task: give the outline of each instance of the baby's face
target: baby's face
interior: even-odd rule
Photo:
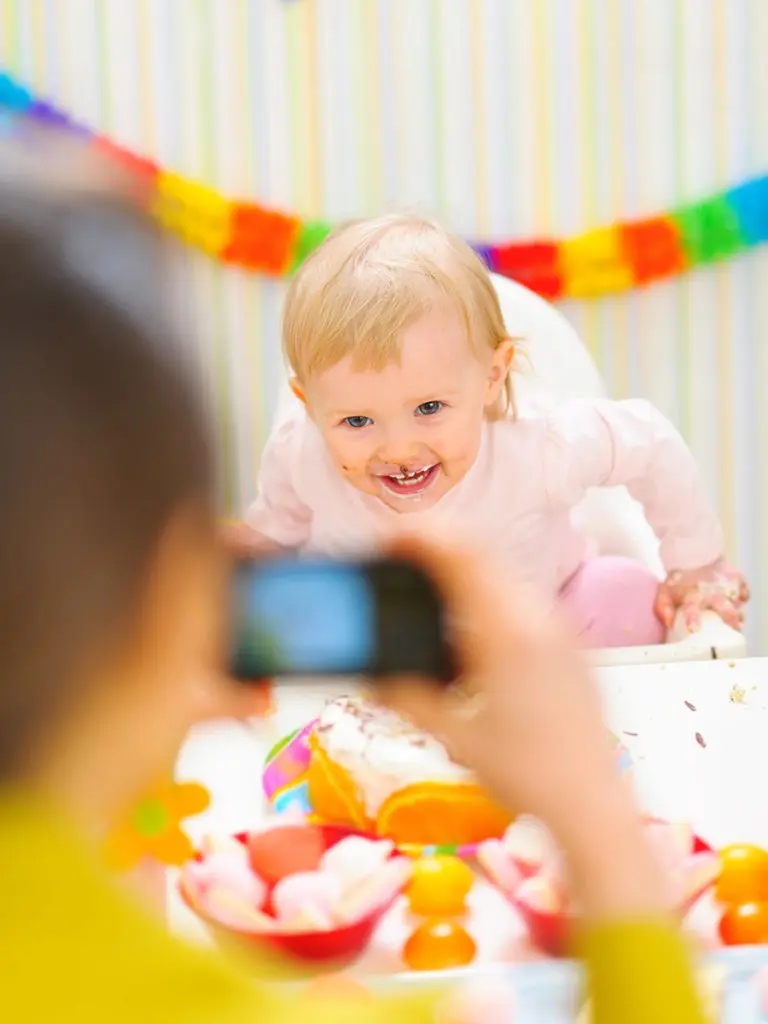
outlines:
[[[305,396],[310,414],[320,429],[336,468],[353,487],[375,497],[397,512],[413,512],[430,508],[463,478],[477,457],[486,407],[495,402],[504,383],[509,353],[505,348],[476,352],[471,346],[465,326],[453,311],[436,309],[414,323],[402,333],[400,363],[390,362],[382,372],[354,372],[349,356],[308,383]]]

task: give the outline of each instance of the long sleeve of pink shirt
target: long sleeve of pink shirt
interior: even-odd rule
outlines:
[[[245,521],[256,532],[278,545],[288,548],[300,548],[308,541],[312,521],[312,511],[299,497],[293,479],[294,473],[301,471],[302,461],[299,449],[301,438],[293,419],[287,418],[277,425],[270,436],[262,456],[257,497],[246,513]]]
[[[550,503],[574,507],[590,488],[624,485],[643,508],[647,519],[659,540],[662,561],[667,571],[698,568],[710,564],[722,555],[724,545],[721,527],[692,454],[678,432],[668,420],[648,402],[640,400],[614,401],[571,402],[554,410],[546,419],[543,448],[544,483]]]

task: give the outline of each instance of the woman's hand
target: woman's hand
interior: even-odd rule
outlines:
[[[744,618],[743,606],[749,599],[749,590],[747,582],[737,569],[724,559],[720,559],[710,565],[698,569],[672,571],[659,588],[655,609],[657,616],[668,629],[672,626],[679,611],[682,611],[686,628],[692,633],[699,630],[701,623],[701,613],[708,610],[716,613],[727,624],[737,630],[742,630]]]
[[[551,828],[570,862],[575,887],[586,914],[594,916],[658,913],[664,910],[664,889],[657,867],[645,841],[638,813],[617,773],[610,739],[602,718],[599,698],[588,669],[567,631],[526,592],[510,588],[479,555],[415,540],[398,541],[393,554],[412,559],[431,575],[443,594],[452,628],[451,638],[462,670],[461,684],[449,688],[414,678],[380,685],[381,699],[443,742],[454,759],[473,769],[486,787],[511,810],[536,815]]]
[[[283,548],[269,538],[253,529],[245,523],[238,521],[228,521],[223,523],[220,529],[221,540],[227,553],[234,558],[239,557],[244,558],[279,552]]]
[[[451,639],[463,678],[459,685],[448,688],[405,680],[385,687],[386,700],[421,727],[439,737],[457,761],[471,766],[501,801],[511,808],[547,818],[553,826],[561,817],[570,815],[570,790],[592,786],[613,778],[612,748],[602,720],[598,696],[586,666],[567,633],[528,593],[510,588],[478,554],[440,546],[422,540],[408,539],[397,542],[395,554],[415,561],[431,576],[443,594],[452,628]]]

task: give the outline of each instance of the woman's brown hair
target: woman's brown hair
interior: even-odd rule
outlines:
[[[177,510],[196,507],[213,523],[214,473],[208,428],[199,398],[167,315],[164,246],[150,219],[127,197],[111,188],[91,187],[78,176],[64,185],[52,182],[45,173],[23,177],[0,166],[0,781],[24,772],[27,757],[45,728],[77,700],[85,668],[106,645],[118,642],[132,624],[162,531]]]

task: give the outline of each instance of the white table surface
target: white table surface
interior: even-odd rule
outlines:
[[[656,816],[690,822],[699,834],[716,847],[732,841],[748,841],[768,846],[768,803],[764,788],[768,780],[768,658],[603,668],[597,672],[605,703],[607,723],[626,745],[633,758],[635,783],[641,804]],[[246,830],[260,821],[266,810],[261,791],[261,770],[267,750],[279,737],[313,717],[327,698],[344,691],[343,687],[306,684],[281,689],[277,714],[272,726],[219,723],[198,729],[188,740],[178,761],[177,777],[201,782],[212,792],[211,809],[187,824],[192,838]],[[474,895],[482,962],[506,957],[504,950],[518,939],[519,926],[496,894],[479,884]],[[377,952],[362,969],[389,971],[399,968],[395,951],[408,927],[401,911],[383,925]],[[171,886],[170,926],[192,938],[205,936],[197,921],[180,903]],[[494,918],[494,928],[483,928],[482,920]]]

